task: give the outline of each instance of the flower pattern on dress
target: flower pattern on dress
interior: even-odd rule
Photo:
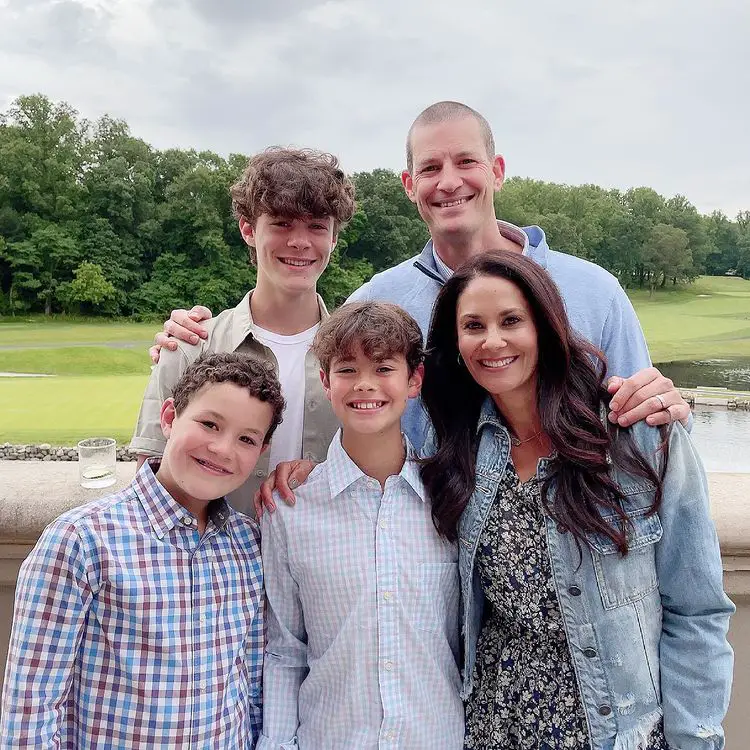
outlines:
[[[587,724],[556,593],[548,551],[539,484],[535,475],[521,484],[511,462],[500,486],[479,541],[476,560],[485,596],[485,620],[478,640],[473,692],[466,705],[465,750],[488,750],[498,748],[518,750],[590,750]],[[652,733],[645,750],[667,750],[663,727],[660,722]]]

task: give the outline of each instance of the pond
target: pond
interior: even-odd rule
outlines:
[[[697,360],[666,362],[656,364],[663,374],[672,379],[679,387],[692,388],[703,386],[716,387],[725,387],[731,390],[750,391],[750,358],[746,357],[741,358]]]
[[[694,423],[691,435],[708,472],[750,472],[750,411],[730,411],[725,408],[703,409],[699,407],[694,413]]]

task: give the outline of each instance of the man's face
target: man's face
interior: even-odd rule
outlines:
[[[318,218],[293,218],[274,216],[264,213],[259,216],[254,227],[244,220],[240,220],[241,233],[247,244],[255,248],[257,257],[258,279],[265,278],[276,287],[292,293],[313,289],[328,263],[337,238],[334,232],[334,221],[332,217]]]
[[[411,139],[413,162],[412,172],[405,171],[402,175],[402,182],[409,197],[416,205],[433,238],[458,234],[470,235],[481,231],[495,223],[494,193],[501,188],[504,176],[504,162],[501,156],[488,155],[479,124],[472,116],[429,125],[420,125],[414,128]]]
[[[247,390],[231,382],[221,383],[208,383],[192,396],[180,415],[176,414],[172,399],[168,399],[162,407],[162,430],[167,440],[160,475],[164,485],[177,500],[195,500],[204,501],[221,497],[239,488],[248,478],[264,449],[264,438],[274,416],[271,405],[251,396]]]
[[[386,434],[391,430],[400,431],[400,421],[409,399],[419,395],[423,373],[422,364],[410,375],[407,363],[403,354],[379,359],[370,359],[359,348],[352,357],[341,358],[335,357],[331,362],[329,374],[321,373],[324,388],[337,418],[350,435],[363,435]]]

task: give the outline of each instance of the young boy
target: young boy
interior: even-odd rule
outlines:
[[[15,613],[3,693],[0,744],[1,748],[161,748],[253,748],[261,723],[261,676],[264,630],[263,582],[258,525],[230,507],[222,497],[244,483],[280,422],[284,403],[274,369],[256,358],[224,353],[205,356],[188,367],[161,408],[160,422],[166,441],[162,459],[144,463],[127,489],[67,512],[50,525],[20,569],[16,594]]]
[[[437,535],[411,446],[399,427],[408,400],[419,395],[423,374],[422,334],[416,322],[399,307],[387,303],[367,302],[344,305],[322,324],[312,347],[320,361],[322,385],[343,428],[333,439],[326,459],[297,491],[298,502],[293,509],[280,502],[275,514],[263,514],[262,548],[269,609],[268,640],[264,670],[264,723],[259,748],[421,748],[457,750],[462,747],[464,716],[459,693],[457,612],[459,591],[456,548]]]
[[[207,326],[207,337],[197,346],[181,343],[175,351],[164,350],[147,387],[131,445],[143,458],[162,454],[163,440],[159,426],[159,408],[183,370],[204,351],[228,351],[251,352],[272,363],[277,370],[287,405],[283,423],[275,435],[267,455],[260,460],[251,480],[228,498],[235,508],[247,513],[253,512],[253,496],[267,474],[281,461],[305,458],[322,462],[331,439],[338,426],[320,384],[317,362],[309,350],[321,320],[327,317],[325,305],[316,292],[316,283],[328,263],[339,232],[354,212],[353,185],[340,169],[334,156],[310,150],[269,149],[251,158],[240,180],[231,189],[233,209],[242,236],[249,248],[250,262],[257,266],[257,286],[248,292],[236,308],[225,310]]]

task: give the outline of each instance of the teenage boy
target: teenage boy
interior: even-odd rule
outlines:
[[[257,273],[256,287],[248,292],[236,308],[225,310],[208,324],[203,338],[193,337],[198,346],[182,343],[177,351],[165,351],[148,384],[131,444],[144,461],[147,456],[160,455],[165,445],[159,427],[159,407],[185,368],[203,352],[224,351],[250,352],[272,363],[277,370],[287,405],[283,422],[274,437],[267,455],[260,460],[252,478],[228,498],[235,508],[250,514],[253,496],[264,477],[281,461],[304,458],[322,462],[331,439],[338,426],[320,384],[317,362],[308,351],[321,320],[327,317],[325,305],[316,292],[316,282],[326,268],[340,230],[354,213],[353,185],[340,169],[334,156],[310,150],[269,149],[251,158],[240,180],[231,189],[233,212]]]
[[[188,367],[161,408],[160,422],[166,442],[162,458],[143,463],[128,488],[68,512],[48,526],[19,572],[13,625],[3,691],[0,748],[36,748],[202,748],[253,749],[261,724],[261,679],[264,639],[264,602],[259,530],[255,521],[233,510],[222,497],[244,483],[280,422],[284,403],[274,369],[257,358],[227,353],[208,355]]]
[[[463,744],[464,712],[459,696],[457,611],[459,591],[456,547],[444,541],[435,530],[413,451],[399,424],[408,401],[419,396],[423,376],[421,332],[417,323],[400,308],[383,302],[346,304],[323,323],[312,346],[321,363],[321,380],[342,428],[333,439],[326,459],[296,492],[300,501],[294,509],[281,504],[276,514],[263,514],[262,543],[268,606],[268,640],[264,673],[264,724],[259,749],[377,748],[383,746],[459,750]]]

